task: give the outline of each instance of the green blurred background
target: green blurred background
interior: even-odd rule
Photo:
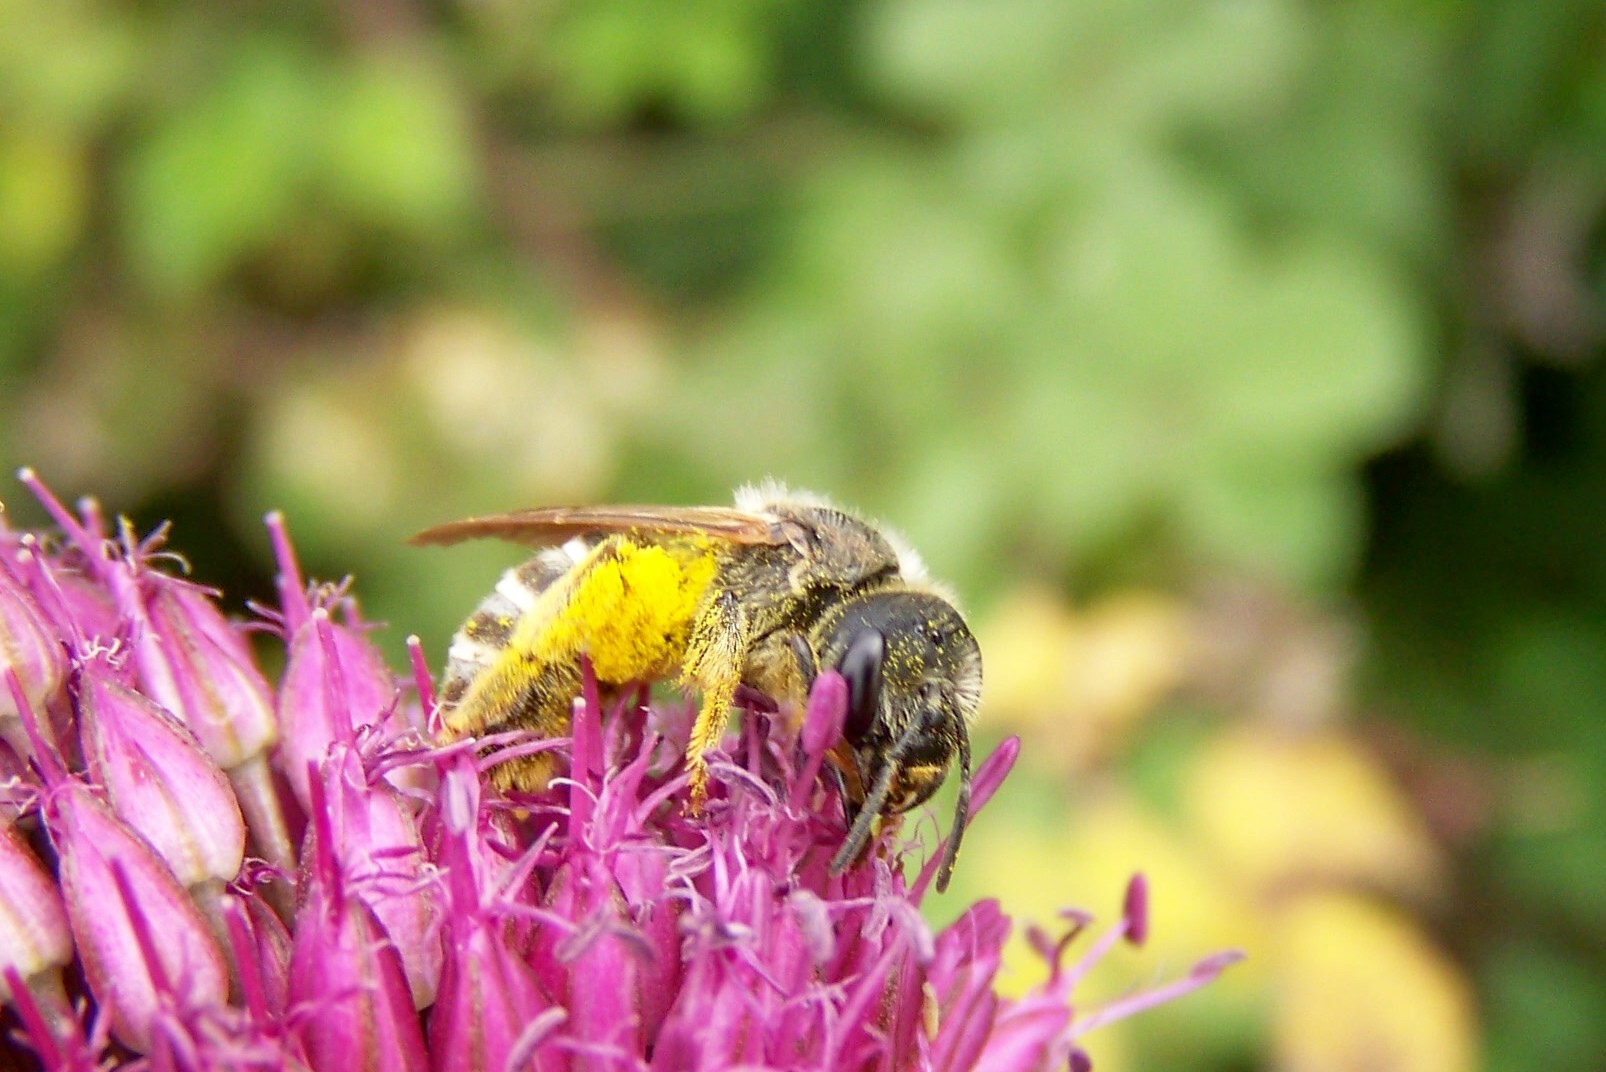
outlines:
[[[1212,990],[1091,1040],[1101,1069],[1594,1070],[1606,1039],[1606,9],[1596,0],[864,0],[356,0],[267,4],[0,0],[0,460],[33,466],[65,496],[92,492],[146,526],[172,517],[176,544],[236,607],[273,591],[261,514],[282,506],[312,573],[352,573],[392,655],[417,631],[434,653],[515,552],[494,546],[423,552],[401,544],[411,530],[458,515],[560,501],[724,502],[732,485],[771,474],[862,507],[899,525],[968,599],[989,660],[988,732],[1028,738],[1023,771],[978,823],[940,920],[984,893],[1046,923],[1066,903],[1112,912],[1126,871],[1141,865],[1155,882],[1155,941],[1091,983],[1107,994],[1181,972],[1199,954],[1238,944],[1253,958]],[[40,519],[8,477],[0,487],[16,523]]]

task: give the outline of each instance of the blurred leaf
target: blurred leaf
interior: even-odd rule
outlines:
[[[1290,465],[1279,460],[1277,449],[1245,450],[1240,457],[1211,459],[1216,465],[1198,465],[1189,482],[1177,490],[1179,524],[1200,556],[1243,569],[1252,562],[1256,571],[1314,591],[1337,590],[1348,577],[1359,560],[1365,536],[1363,497],[1353,478]]]
[[[569,3],[552,29],[548,45],[556,72],[558,99],[572,117],[586,123],[616,122],[655,106],[692,125],[728,121],[754,108],[767,88],[769,59],[763,31],[768,5],[760,0],[689,0],[668,6],[650,0],[598,0],[588,3]]]
[[[1488,990],[1487,1010],[1489,1046],[1485,1066],[1491,1072],[1585,1072],[1596,1067],[1606,1047],[1606,983],[1576,948],[1560,950],[1506,942],[1493,949],[1480,969]]]
[[[1336,733],[1282,738],[1259,728],[1246,727],[1218,735],[1196,758],[1184,788],[1184,807],[1190,823],[1223,866],[1250,889],[1273,890],[1318,880],[1354,883],[1418,895],[1436,892],[1443,878],[1441,860],[1418,816],[1373,758]]]
[[[326,179],[331,191],[357,217],[401,231],[431,232],[461,219],[476,178],[474,149],[456,92],[438,68],[414,56],[381,54],[360,56],[332,86],[324,138]]]
[[[9,113],[26,118],[31,125],[60,135],[81,134],[121,104],[138,69],[135,61],[139,44],[136,23],[123,8],[94,0],[64,0],[42,4],[29,0],[0,0],[0,118]]]
[[[1302,48],[1301,9],[1285,0],[1256,0],[1228,5],[1168,0],[1117,0],[1069,5],[1043,0],[1011,0],[986,4],[963,0],[895,0],[871,7],[867,30],[874,62],[872,70],[895,96],[966,120],[988,120],[1031,109],[1055,98],[1099,102],[1098,114],[1087,119],[1146,136],[1164,121],[1244,110],[1260,111],[1268,97],[1283,90]]]
[[[1478,1034],[1470,991],[1455,969],[1406,917],[1360,897],[1336,892],[1303,896],[1280,912],[1274,939],[1282,955],[1275,1029],[1277,1060],[1287,1067],[1323,1072],[1469,1072],[1477,1066]]]
[[[1600,6],[1592,0],[1554,0],[1543,5],[1522,0],[1493,0],[1468,7],[1473,30],[1461,69],[1461,132],[1478,163],[1489,169],[1531,151],[1552,132],[1557,118],[1573,118],[1557,106],[1578,73],[1598,72],[1602,36],[1606,31]]]
[[[186,294],[212,281],[237,258],[273,238],[287,224],[305,187],[309,156],[322,121],[318,106],[321,77],[310,56],[297,45],[260,37],[238,46],[228,54],[231,64],[218,83],[162,120],[137,146],[123,175],[124,224],[134,270],[158,293]]]
[[[77,146],[49,134],[0,122],[0,273],[24,278],[38,274],[60,260],[81,231],[88,192],[89,174]]]

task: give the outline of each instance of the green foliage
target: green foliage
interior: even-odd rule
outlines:
[[[1241,577],[1367,615],[1366,678],[1384,716],[1489,763],[1497,786],[1564,756],[1557,830],[1495,807],[1470,867],[1512,907],[1498,924],[1465,909],[1446,920],[1499,1001],[1559,973],[1597,1004],[1606,953],[1571,949],[1532,917],[1597,929],[1606,725],[1606,558],[1600,506],[1606,487],[1606,9],[1591,0],[1379,0],[1325,5],[1286,0],[864,0],[834,5],[765,0],[507,0],[458,4],[118,5],[98,0],[0,0],[0,454],[113,500],[233,526],[217,546],[262,548],[256,521],[270,504],[289,508],[311,562],[364,563],[364,592],[438,650],[498,549],[444,558],[401,548],[407,529],[461,513],[566,499],[723,500],[732,484],[774,474],[892,517],[975,604],[1026,578],[1085,592],[1132,580],[1185,592],[1218,575]],[[1542,1059],[1494,1018],[1500,1068],[1537,1068]],[[261,558],[238,562],[247,594],[269,594]],[[1572,1021],[1541,1007],[1558,1036]]]

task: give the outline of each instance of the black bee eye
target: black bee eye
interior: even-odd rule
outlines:
[[[867,734],[876,714],[881,685],[885,643],[883,634],[879,630],[865,629],[856,634],[841,658],[837,668],[847,683],[849,690],[849,701],[843,735],[850,742],[857,743]]]

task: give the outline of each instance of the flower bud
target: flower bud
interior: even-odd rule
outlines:
[[[511,905],[488,874],[501,857],[488,850],[481,832],[480,787],[475,765],[461,755],[442,775],[438,799],[441,832],[439,858],[450,900],[444,932],[445,958],[437,999],[429,1014],[432,1067],[438,1072],[471,1072],[484,1068],[528,1067],[537,1072],[563,1068],[566,1063],[559,1055],[531,1050],[541,1039],[533,1038],[538,1022],[550,1031],[563,1021],[564,1010],[553,1007],[515,943],[514,929],[502,915]],[[512,1060],[520,1047],[534,1060],[523,1065]]]
[[[433,1002],[442,964],[440,891],[428,880],[426,855],[415,824],[398,793],[382,779],[368,780],[357,753],[338,746],[325,764],[323,794],[332,809],[329,826],[333,833],[335,857],[344,862],[362,862],[361,870],[349,876],[351,889],[371,910],[400,955],[414,1004],[420,1009]],[[322,825],[313,825],[308,835],[319,837]],[[303,858],[315,856],[317,846]]]
[[[289,1002],[303,1011],[298,1031],[313,1068],[359,1067],[377,1072],[422,1072],[427,1063],[419,1020],[399,953],[370,908],[350,892],[344,868],[336,854],[333,819],[323,797],[323,788],[314,778],[312,786],[312,846],[306,857],[310,864],[301,884],[304,895],[298,910],[291,957]]]
[[[79,689],[80,736],[89,771],[106,789],[117,815],[145,837],[186,887],[210,880],[230,882],[239,871],[244,852],[245,826],[229,782],[186,727],[160,706],[114,679],[101,659],[84,666]]]
[[[474,917],[453,923],[449,951],[442,977],[438,1000],[429,1013],[432,1064],[436,1072],[475,1072],[480,1069],[516,1067],[509,1061],[518,1046],[533,1043],[523,1036],[544,1015],[563,1014],[544,997],[529,966],[508,943],[506,926],[494,918]],[[565,1067],[558,1054],[539,1053],[533,1063],[516,1066],[538,1072]],[[554,1028],[561,1019],[550,1022]]]
[[[193,901],[147,843],[115,817],[87,785],[69,778],[52,787],[42,815],[58,857],[59,882],[89,989],[101,1009],[109,1015],[113,1036],[133,1050],[146,1053],[151,1046],[153,1023],[163,1012],[223,1005],[228,994],[228,975],[222,953]]]
[[[0,827],[0,1003],[10,998],[10,992],[3,975],[5,967],[15,968],[19,977],[26,979],[41,972],[67,965],[73,957],[71,932],[56,884],[13,828]]]
[[[135,661],[142,689],[184,722],[220,767],[228,771],[265,750],[276,740],[277,730],[270,691],[242,638],[204,591],[188,583],[145,570],[138,579],[144,599],[142,614],[146,630],[135,642]]]
[[[37,712],[47,708],[46,701],[57,693],[66,677],[67,661],[60,637],[35,600],[4,565],[0,565],[0,675],[7,667],[14,672],[30,707]],[[19,714],[18,706],[9,689],[0,688],[0,721],[16,718]]]
[[[279,696],[280,719],[284,732],[280,750],[283,768],[303,807],[309,805],[308,770],[323,763],[333,744],[354,742],[357,728],[378,725],[396,701],[396,682],[371,644],[360,631],[334,624],[325,608],[319,608],[297,629],[290,642],[289,659]]]
[[[284,1014],[288,1003],[289,967],[292,943],[284,924],[258,891],[244,897],[231,895],[225,896],[221,912],[225,925],[232,959],[238,970],[241,994],[247,1011],[261,1027],[269,1027]]]

